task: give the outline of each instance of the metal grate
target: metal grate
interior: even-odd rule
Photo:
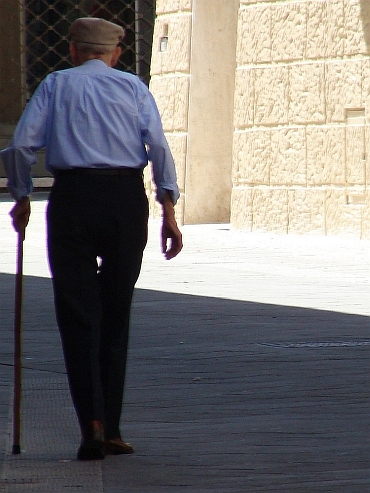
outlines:
[[[141,77],[145,82],[149,84],[151,54],[155,12],[155,0],[83,0],[79,1],[73,0],[22,0],[22,54],[24,77],[24,88],[27,98],[32,94],[42,79],[50,72],[71,67],[68,43],[66,38],[69,26],[77,18],[87,16],[101,17],[121,25],[125,28],[124,52],[116,68],[135,73]]]

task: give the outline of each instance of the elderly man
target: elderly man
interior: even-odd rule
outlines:
[[[158,200],[163,206],[162,250],[167,260],[173,258],[182,249],[182,237],[175,220],[174,207],[179,195],[174,164],[162,127],[156,105],[148,89],[136,76],[113,69],[121,53],[120,43],[125,31],[119,26],[99,18],[79,18],[70,27],[70,52],[74,68],[52,73],[41,83],[25,109],[9,145],[1,154],[8,179],[8,188],[16,203],[12,213],[14,228],[23,235],[28,222],[32,187],[30,170],[35,161],[35,150],[46,147],[46,168],[56,177],[49,197],[47,216],[49,262],[53,280],[56,315],[61,337],[71,393],[81,429],[82,439],[77,455],[79,460],[102,459],[107,454],[133,453],[132,445],[123,442],[119,427],[123,398],[130,311],[134,286],[137,280],[147,239],[148,204],[142,180],[142,170],[151,160]]]

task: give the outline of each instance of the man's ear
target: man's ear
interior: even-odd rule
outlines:
[[[76,49],[75,45],[72,41],[69,46],[69,49],[73,65],[76,65],[77,60]]]
[[[122,50],[120,46],[116,46],[112,54],[110,65],[112,67],[114,67],[117,63],[122,53]]]

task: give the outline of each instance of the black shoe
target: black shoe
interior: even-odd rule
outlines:
[[[104,459],[105,456],[103,448],[104,444],[104,431],[102,423],[99,421],[92,421],[86,425],[82,432],[82,437],[81,444],[78,450],[77,455],[77,460],[99,460]]]

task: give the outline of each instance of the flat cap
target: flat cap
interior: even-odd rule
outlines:
[[[101,18],[89,17],[84,17],[76,20],[72,23],[69,29],[69,36],[71,41],[90,44],[111,46],[114,47],[121,41],[124,35],[124,29],[118,25]]]

